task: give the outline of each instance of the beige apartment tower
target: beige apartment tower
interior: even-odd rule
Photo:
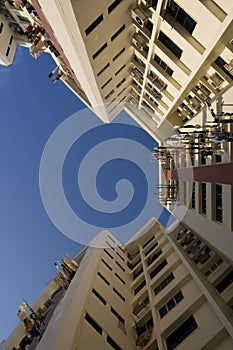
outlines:
[[[179,225],[169,233],[153,219],[126,244],[123,247],[109,231],[101,231],[95,240],[94,247],[85,247],[75,258],[79,265],[75,276],[67,288],[62,289],[56,294],[58,279],[57,275],[50,283],[34,306],[34,310],[44,310],[45,315],[49,315],[49,309],[55,305],[48,322],[45,320],[46,327],[41,325],[42,337],[39,341],[34,338],[25,349],[50,350],[98,349],[133,350],[139,349],[152,350],[192,349],[231,350],[233,345],[233,319],[232,315],[233,301],[233,271],[231,263],[211,247],[195,232],[183,224]],[[1,350],[21,349],[17,346],[26,334],[22,322],[2,345]],[[52,303],[46,308],[49,299]]]
[[[180,0],[98,0],[98,6],[91,0],[84,1],[66,0],[15,0],[1,1],[0,13],[3,19],[4,39],[0,33],[0,40],[5,40],[2,55],[2,64],[9,64],[13,62],[7,55],[11,35],[4,22],[8,20],[16,44],[28,46],[31,54],[36,58],[44,51],[50,53],[59,69],[59,74],[54,78],[61,80],[90,108],[105,122],[111,122],[123,108],[153,137],[159,142],[172,134],[174,125],[183,125],[191,120],[206,107],[206,101],[213,103],[232,86],[233,74],[232,62],[233,58],[233,39],[232,35],[233,7],[231,0],[194,0],[190,1]]]

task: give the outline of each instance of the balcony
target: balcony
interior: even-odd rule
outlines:
[[[136,346],[137,346],[141,349],[142,349],[147,345],[151,338],[153,327],[153,321],[152,316],[148,321],[141,326],[139,326],[136,322],[136,331],[138,338],[137,336],[136,342]]]

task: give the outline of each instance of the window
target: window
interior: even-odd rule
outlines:
[[[136,316],[142,309],[147,308],[149,307],[147,306],[149,303],[149,297],[147,297],[147,298],[141,301],[140,301],[134,306],[133,311],[133,312]]]
[[[141,60],[138,56],[134,54],[134,58],[137,63],[144,68],[146,67],[146,65],[143,60]]]
[[[126,78],[123,78],[116,86],[116,88],[119,88],[126,80]]]
[[[110,65],[108,62],[97,74],[97,76],[100,76]]]
[[[193,182],[192,187],[192,191],[191,204],[191,208],[194,209],[195,209],[196,205],[195,196],[195,182]],[[194,165],[193,163],[192,165]]]
[[[113,258],[113,256],[109,253],[107,249],[104,249],[104,251],[112,260]]]
[[[85,316],[85,320],[101,335],[102,335],[102,329],[93,319],[89,314],[86,314]]]
[[[143,282],[140,283],[138,287],[134,290],[134,295],[138,294],[142,288],[146,285],[146,281],[144,279]]]
[[[94,60],[97,56],[99,56],[100,53],[107,47],[107,43],[105,43],[93,54],[92,58],[93,57]]]
[[[216,287],[215,287],[219,293],[222,293],[233,281],[233,270],[219,283],[218,283]]]
[[[161,59],[159,59],[161,58],[157,55],[154,56],[154,61],[158,63],[159,66],[171,76],[172,76],[173,72],[173,70]]]
[[[111,42],[112,41],[125,29],[125,24],[123,25],[115,32],[111,38]]]
[[[114,239],[109,235],[106,236],[114,243],[116,243]]]
[[[153,29],[153,24],[149,19],[145,24],[145,26],[148,30],[151,34]]]
[[[172,309],[184,298],[182,293],[180,290],[174,297],[168,301],[166,305],[159,309],[160,318],[162,318]]]
[[[117,95],[118,96],[120,96],[126,89],[126,87],[122,89]]]
[[[8,56],[10,51],[10,47],[8,46],[6,53],[6,56]]]
[[[123,55],[123,53],[125,50],[125,48],[124,48],[120,50],[117,55],[113,57],[113,61],[115,61],[122,53]]]
[[[153,254],[152,256],[148,258],[147,265],[148,266],[149,266],[162,254],[162,250],[158,251],[158,252]]]
[[[153,81],[153,84],[160,90],[166,89],[167,88],[167,84],[161,79],[151,70],[149,71],[149,75]]]
[[[111,309],[111,311],[117,318],[121,323],[125,324],[125,320],[120,316],[116,310],[111,307],[110,311]]]
[[[187,320],[180,325],[171,335],[166,338],[167,349],[169,350],[173,350],[174,349],[190,335],[198,326],[193,316],[190,316]]]
[[[107,268],[111,271],[112,271],[112,268],[103,258],[102,261]]]
[[[129,262],[127,262],[127,265],[131,270],[135,268],[139,263],[141,261],[139,257],[138,261],[137,259],[136,262],[132,264]]]
[[[217,65],[232,79],[233,79],[233,75],[231,66],[226,63],[226,61],[219,56],[216,60],[215,63]]]
[[[145,324],[140,327],[138,327],[138,324],[136,328],[137,328],[136,333],[137,331],[137,335],[138,337],[144,333],[149,330],[154,326],[153,321],[153,320],[151,317]]]
[[[117,105],[116,105],[108,112],[111,113],[112,113],[113,110],[117,108]]]
[[[125,269],[116,261],[115,261],[117,265],[121,268],[121,270],[125,272]]]
[[[117,350],[121,350],[123,349],[119,347],[116,343],[111,337],[107,336],[107,342],[111,345],[113,349]]]
[[[115,76],[116,76],[126,67],[125,63],[120,69],[116,71]]]
[[[13,40],[13,36],[11,35],[9,43],[9,45],[11,45]]]
[[[125,298],[119,293],[121,292],[119,292],[114,288],[113,287],[113,291],[118,295],[121,300],[125,302]]]
[[[206,200],[206,183],[201,183],[201,213],[206,215],[207,211]]]
[[[145,252],[145,256],[147,256],[153,249],[154,251],[154,248],[158,246],[158,243],[156,242]]]
[[[137,271],[135,271],[133,275],[133,279],[135,279],[143,272],[143,268],[142,267]]]
[[[113,2],[108,8],[108,14],[109,14],[123,1],[121,0],[117,0],[113,1]]]
[[[110,91],[109,94],[108,93],[105,97],[106,101],[114,92],[114,89]]]
[[[143,246],[144,249],[148,244],[154,240],[154,236],[152,236]],[[149,85],[149,84],[148,83],[148,85]],[[151,87],[152,87],[152,86],[151,85]]]
[[[3,28],[3,27],[4,26],[2,22],[0,25],[0,34],[2,32]]]
[[[113,248],[112,246],[107,240],[106,243],[112,250],[114,250],[114,246]]]
[[[216,154],[215,157],[215,162],[217,163],[221,163],[222,161],[222,156],[218,154]]]
[[[108,285],[110,285],[109,281],[99,272],[96,274]]]
[[[110,82],[111,80],[112,82],[112,78],[108,79],[101,87],[101,89],[104,89]]]
[[[116,272],[115,275],[123,284],[127,284],[126,283]]]
[[[160,31],[158,39],[160,41],[174,54],[177,58],[180,58],[182,53],[182,50],[170,39],[161,31]]]
[[[121,260],[125,261],[125,260],[117,251],[116,253],[121,259]]]
[[[155,295],[156,295],[162,290],[175,278],[173,274],[173,273],[169,274],[154,290]]]
[[[150,278],[153,279],[154,275],[155,276],[168,264],[166,259],[162,261],[150,274]]]
[[[220,266],[223,262],[224,261],[220,258],[217,262],[210,267],[205,273],[205,274],[207,277],[214,271],[219,267],[217,266]]]
[[[222,199],[222,185],[216,184],[216,221],[221,222],[222,224],[223,220],[223,216]]]
[[[106,305],[106,302],[104,298],[103,298],[93,287],[92,292],[104,305]]]
[[[86,36],[88,36],[103,20],[103,14],[102,14],[86,29],[85,32]]]
[[[209,247],[207,247],[201,252],[202,253],[198,255],[196,259],[194,259],[194,261],[196,264],[200,264],[202,265],[211,258],[211,251]],[[200,248],[201,250],[201,247]]]
[[[168,4],[166,10],[165,19],[166,21],[166,14],[168,14],[173,18],[180,24],[181,24],[191,35],[197,23],[181,8],[177,5],[175,1],[171,0],[167,2],[169,3]]]

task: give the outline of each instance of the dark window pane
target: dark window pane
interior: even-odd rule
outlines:
[[[197,328],[197,324],[193,316],[190,316],[187,320],[176,329],[166,340],[167,348],[168,350],[172,350],[174,349],[186,338]]]
[[[86,314],[85,318],[90,325],[101,335],[102,335],[102,328],[91,318],[89,314]]]
[[[89,27],[85,30],[86,36],[88,36],[103,20],[103,14],[101,14]]]
[[[221,293],[233,282],[233,271],[231,271],[221,282],[217,284],[216,288],[220,294]]]
[[[162,318],[167,314],[167,310],[165,305],[164,307],[162,307],[159,311],[160,317]]]
[[[170,309],[174,308],[175,304],[176,306],[174,299],[171,299],[167,304],[168,310],[172,310]]]
[[[108,8],[108,14],[109,14],[124,0],[117,0],[113,1],[113,2]]]
[[[184,298],[182,293],[180,292],[179,292],[175,295],[174,299],[175,297],[176,303],[178,303]]]
[[[180,58],[182,53],[182,50],[170,39],[161,31],[160,32],[159,37],[158,39],[173,53],[176,57]]]

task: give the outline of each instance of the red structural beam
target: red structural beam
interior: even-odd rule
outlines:
[[[233,185],[233,163],[218,163],[220,164],[209,165],[205,165],[189,168],[182,168],[174,170],[169,170],[167,174],[168,180],[185,181],[206,182],[212,183],[227,184]]]
[[[44,14],[39,4],[38,0],[33,0],[31,1],[33,6],[37,12],[40,19],[47,33],[49,34],[50,38],[58,52],[60,53],[60,55],[68,68],[75,82],[82,92],[83,90],[81,86],[81,85],[73,71],[71,66],[63,50],[55,36],[53,31]]]

